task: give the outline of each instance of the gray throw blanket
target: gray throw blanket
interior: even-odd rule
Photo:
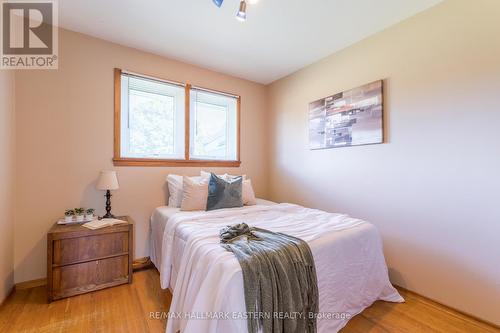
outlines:
[[[244,290],[248,322],[248,333],[257,333],[261,328],[263,333],[307,333],[316,332],[316,315],[318,311],[318,291],[316,271],[311,251],[307,243],[300,239],[281,233],[276,233],[263,229],[250,227],[244,223],[229,226],[220,230],[221,245],[227,250],[234,253],[242,268],[244,284]]]

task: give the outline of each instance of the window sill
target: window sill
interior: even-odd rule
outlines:
[[[241,165],[241,161],[226,161],[204,160],[176,160],[154,159],[130,158],[114,158],[113,161],[114,166],[137,166],[160,167],[238,167]]]

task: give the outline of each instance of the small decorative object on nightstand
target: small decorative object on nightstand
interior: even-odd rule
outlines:
[[[72,223],[74,219],[75,213],[75,211],[73,210],[66,210],[65,213],[65,223]]]
[[[99,190],[106,190],[106,213],[102,218],[112,218],[116,217],[111,213],[111,190],[117,190],[119,187],[116,171],[101,171],[96,187]]]
[[[91,230],[79,224],[60,225],[56,223],[49,231],[47,237],[47,281],[48,301],[51,302],[55,300],[132,282],[133,232],[133,220],[129,217],[120,217],[119,219],[128,222],[96,230]]]
[[[91,222],[94,218],[94,214],[95,210],[92,208],[90,208],[86,210],[85,218],[88,222],[90,220]]]
[[[75,208],[74,211],[76,215],[76,222],[84,222],[85,218],[84,216],[85,210],[84,208]]]

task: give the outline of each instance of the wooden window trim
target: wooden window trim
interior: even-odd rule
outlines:
[[[191,84],[185,84],[185,159],[162,159],[140,158],[129,158],[121,157],[121,82],[122,70],[116,67],[114,70],[114,153],[113,160],[114,166],[139,166],[162,167],[239,167],[241,164],[240,152],[241,144],[241,97],[236,95],[211,89],[204,88],[197,86],[195,87],[209,91],[217,92],[237,97],[237,103],[237,157],[237,161],[215,160],[206,160],[190,159],[190,96]],[[143,77],[152,78],[151,76],[145,75]],[[168,80],[160,79],[158,80],[173,82]]]

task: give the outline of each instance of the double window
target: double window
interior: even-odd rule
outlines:
[[[171,82],[131,73],[115,69],[115,152],[114,161],[115,165],[168,165],[239,166],[239,115],[240,97],[229,94],[217,92],[185,84]]]

